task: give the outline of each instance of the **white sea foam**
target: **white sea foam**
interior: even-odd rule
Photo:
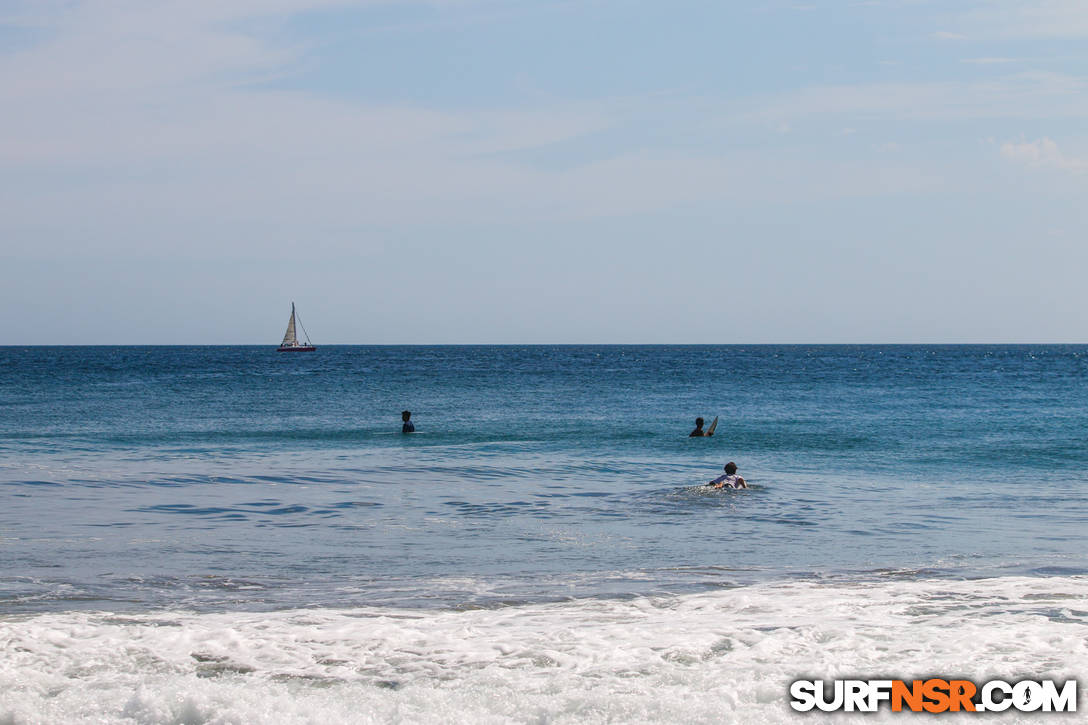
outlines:
[[[575,723],[614,722],[777,722],[806,719],[788,709],[788,683],[797,678],[955,675],[975,680],[1078,677],[1088,685],[1088,577],[1058,577],[947,581],[898,580],[863,583],[777,583],[689,595],[628,600],[589,600],[466,611],[305,609],[271,613],[56,613],[0,618],[0,724],[49,723],[186,723],[474,722]],[[1007,722],[1031,717],[1008,712],[986,721]],[[876,720],[912,719],[884,711]],[[858,722],[856,714],[829,719]]]

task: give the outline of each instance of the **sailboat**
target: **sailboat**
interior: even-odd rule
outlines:
[[[278,348],[278,352],[294,352],[313,351],[317,348],[311,344],[304,327],[299,318],[298,323],[302,329],[306,343],[300,343],[296,334],[296,321],[297,317],[294,302],[292,302],[292,309],[286,332],[282,342]]]

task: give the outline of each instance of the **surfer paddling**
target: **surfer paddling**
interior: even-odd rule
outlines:
[[[733,462],[728,462],[724,468],[725,474],[707,483],[706,485],[713,488],[748,488],[746,480],[736,474],[737,470],[737,465]]]

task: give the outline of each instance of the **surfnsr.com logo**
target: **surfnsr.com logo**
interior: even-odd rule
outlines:
[[[791,706],[795,711],[806,712],[816,709],[826,712],[876,712],[885,703],[894,712],[1002,712],[1011,708],[1021,712],[1077,712],[1077,680],[1068,680],[1060,685],[1054,680],[1023,680],[1012,683],[1000,680],[991,680],[980,685],[968,680],[931,678],[924,680],[845,679],[828,681],[825,686],[824,680],[797,680],[790,685]]]

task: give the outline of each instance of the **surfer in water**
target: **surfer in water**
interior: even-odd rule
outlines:
[[[696,428],[689,434],[689,437],[708,437],[713,436],[717,423],[717,417],[716,417],[709,428],[710,429],[704,430],[704,419],[701,417],[697,417],[695,421]]]
[[[405,434],[414,433],[415,429],[414,424],[410,421],[411,415],[411,411],[406,410],[402,412],[402,419],[403,423],[402,428],[402,433]]]
[[[737,465],[733,462],[728,462],[724,468],[725,474],[707,483],[706,485],[713,488],[748,488],[746,480],[736,474],[737,470]]]

